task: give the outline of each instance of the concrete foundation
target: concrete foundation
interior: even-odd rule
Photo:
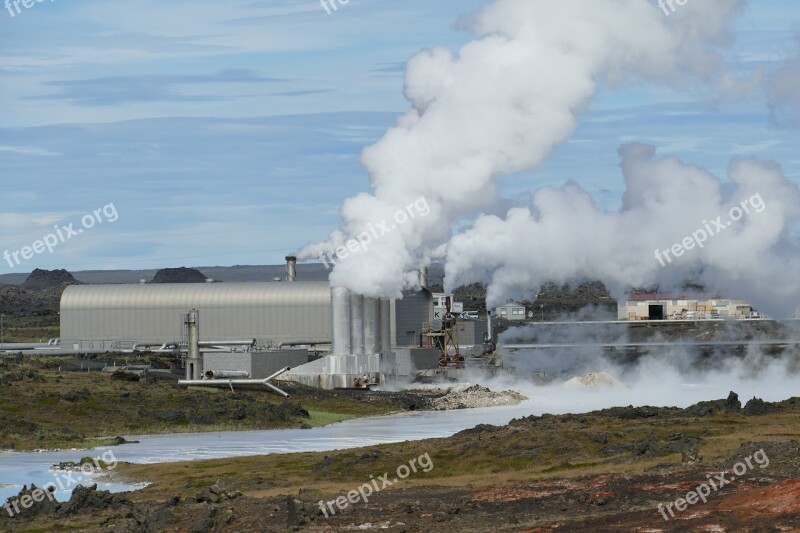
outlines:
[[[293,368],[275,380],[294,381],[306,385],[327,389],[342,388],[350,388],[359,386],[357,380],[362,382],[366,379],[370,382],[384,383],[385,378],[381,370],[381,357],[379,353],[370,355],[328,355],[318,360]]]

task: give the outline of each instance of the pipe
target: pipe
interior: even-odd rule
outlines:
[[[217,386],[229,386],[233,392],[233,385],[263,384],[275,392],[289,399],[290,395],[268,382],[291,368],[285,367],[265,379],[211,379],[183,380],[178,381],[179,385]]]
[[[225,346],[255,346],[256,342],[254,338],[251,340],[225,341],[204,341],[197,343],[202,347]]]
[[[331,341],[309,340],[303,341],[289,341],[283,342],[278,345],[278,349],[281,349],[286,346],[303,346],[307,345],[313,347],[319,345],[332,345]]]
[[[350,293],[350,316],[351,348],[351,353],[355,355],[364,355],[365,351],[364,338],[364,296]]]
[[[493,339],[492,322],[491,310],[487,310],[487,341],[492,341]]]
[[[202,375],[202,361],[199,349],[199,313],[194,307],[185,317],[185,321],[188,331],[188,353],[186,361],[186,380],[199,380]]]
[[[216,379],[225,378],[250,378],[250,373],[246,371],[230,370],[219,370],[215,371],[211,370],[207,370],[204,374],[206,378],[211,379],[218,378]]]
[[[294,256],[285,256],[286,263],[287,279],[288,282],[295,282],[296,278],[296,268],[297,258]]]
[[[332,355],[349,355],[351,352],[351,332],[350,319],[351,315],[350,304],[350,297],[348,289],[341,287],[331,287],[332,311]]]

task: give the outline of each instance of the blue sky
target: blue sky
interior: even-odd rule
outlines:
[[[277,263],[310,241],[323,240],[339,223],[338,210],[343,199],[369,189],[367,176],[357,161],[361,150],[378,139],[408,106],[403,97],[403,67],[408,58],[423,48],[443,45],[456,48],[471,38],[458,22],[481,4],[479,0],[352,0],[330,16],[315,0],[226,1],[138,0],[134,3],[84,0],[46,0],[16,14],[0,10],[0,252],[20,250],[59,226],[80,222],[82,216],[112,202],[119,220],[99,225],[12,268],[0,261],[0,273],[26,272],[36,268],[92,269]],[[508,203],[525,202],[533,189],[574,179],[606,209],[618,209],[623,188],[617,152],[620,143],[638,141],[656,144],[660,154],[674,154],[723,176],[732,156],[752,156],[780,161],[787,175],[800,184],[800,133],[775,123],[761,98],[723,103],[660,88],[636,87],[625,91],[603,91],[583,116],[576,134],[539,168],[505,178],[501,191]],[[744,71],[756,67],[773,68],[799,50],[800,6],[796,0],[762,0],[751,3],[739,19],[728,59]]]

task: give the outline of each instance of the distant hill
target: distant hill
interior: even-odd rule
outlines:
[[[35,269],[26,279],[21,285],[22,288],[32,291],[40,291],[68,285],[80,283],[67,271],[63,269],[57,270],[49,270]]]
[[[214,266],[199,266],[191,267],[201,272],[206,276],[215,280],[225,282],[272,281],[276,278],[285,279],[286,275],[286,268],[284,263],[279,265],[239,265],[226,267]],[[99,270],[73,271],[72,274],[77,281],[87,284],[117,284],[138,283],[142,280],[152,280],[159,269],[144,269],[142,270]],[[297,281],[323,281],[328,279],[329,272],[322,264],[316,263],[302,264],[297,265]],[[0,274],[0,284],[13,285],[21,285],[29,275],[23,273]]]
[[[159,270],[150,283],[158,284],[159,283],[202,283],[206,282],[207,278],[203,273],[196,269],[183,267],[178,268],[168,268]]]

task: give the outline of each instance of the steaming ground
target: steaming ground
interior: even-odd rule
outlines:
[[[685,407],[701,401],[726,398],[731,390],[736,392],[743,401],[756,397],[769,401],[781,401],[800,394],[800,355],[796,352],[779,357],[769,356],[756,351],[741,359],[731,357],[716,363],[712,368],[701,358],[680,350],[674,350],[658,355],[646,355],[633,364],[617,364],[598,354],[584,354],[578,358],[569,354],[548,352],[546,357],[531,350],[514,357],[516,364],[526,364],[533,368],[545,368],[554,381],[544,385],[535,383],[533,376],[523,371],[516,375],[507,375],[488,378],[477,373],[469,376],[468,380],[496,391],[512,389],[530,398],[521,406],[530,406],[532,412],[557,414],[586,412],[616,406],[629,406]],[[604,372],[619,384],[611,385],[601,383],[594,387],[566,383],[573,378],[583,376],[592,372]]]

